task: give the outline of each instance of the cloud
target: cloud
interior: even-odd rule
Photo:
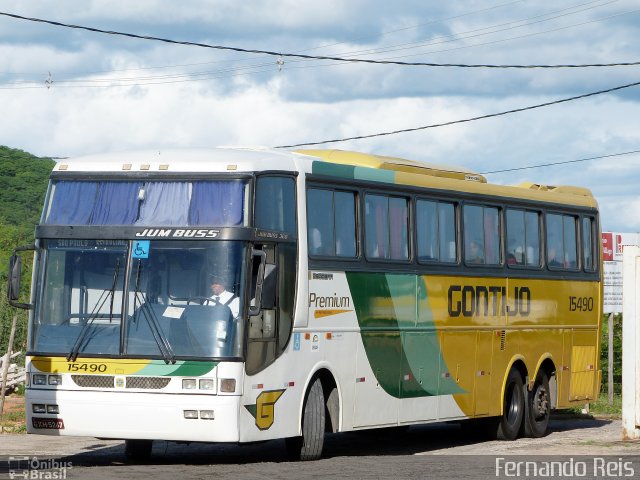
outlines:
[[[455,120],[517,108],[637,81],[637,67],[569,70],[495,70],[397,67],[286,59],[281,72],[274,57],[180,46],[83,32],[0,17],[0,106],[0,143],[42,155],[64,156],[142,148],[199,147],[236,144],[270,146],[375,133]],[[277,1],[221,1],[161,2],[154,0],[3,2],[3,10],[36,17],[178,39],[279,51],[366,56],[374,50],[404,48],[395,52],[379,53],[375,57],[448,63],[583,63],[639,60],[640,56],[638,14],[629,14],[580,26],[571,25],[637,9],[635,1],[592,2],[592,10],[542,23],[470,38],[470,34],[514,26],[514,22],[572,7],[576,2],[545,4],[526,2],[391,2],[379,0]],[[622,92],[508,116],[423,131],[334,144],[326,147],[359,150],[486,171],[583,158],[640,148],[640,126],[637,115],[640,87]],[[625,213],[629,205],[636,206],[637,157],[600,160],[571,165],[490,175],[491,182],[516,183],[525,180],[548,184],[575,184],[591,187],[601,204],[603,225],[612,230],[625,225],[640,230],[640,218]],[[27,81],[38,81],[40,88],[17,90],[6,89]],[[55,81],[49,91],[42,84],[50,70]]]

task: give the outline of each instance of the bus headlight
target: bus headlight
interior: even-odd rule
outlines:
[[[185,420],[186,419],[197,419],[198,417],[198,411],[196,410],[184,410],[183,412]]]
[[[213,390],[214,388],[214,380],[212,379],[200,379],[199,382],[199,389],[202,390]]]
[[[43,404],[34,404],[33,403],[32,408],[33,413],[46,413],[46,406]]]
[[[221,379],[220,384],[220,391],[222,392],[231,393],[235,392],[236,386],[236,380],[231,378],[232,379]]]
[[[201,410],[200,413],[200,419],[213,420],[214,420],[214,411],[212,410]]]
[[[49,375],[48,378],[48,384],[51,385],[61,385],[62,381],[62,376],[60,375]]]
[[[183,379],[182,382],[182,388],[188,390],[194,390],[197,388],[197,384],[196,379]]]
[[[46,375],[40,374],[34,374],[32,375],[33,385],[46,385],[47,381],[47,379]]]

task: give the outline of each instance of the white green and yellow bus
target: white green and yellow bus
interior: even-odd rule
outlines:
[[[536,184],[505,186],[488,184],[483,176],[469,171],[380,156],[335,150],[286,151],[223,149],[106,154],[59,161],[52,172],[42,218],[35,232],[35,250],[31,297],[28,303],[19,303],[20,254],[11,260],[9,294],[14,305],[30,309],[26,392],[28,433],[125,439],[127,456],[134,459],[149,456],[153,441],[252,442],[283,438],[293,458],[314,459],[321,457],[325,433],[468,419],[503,439],[545,435],[551,410],[587,403],[597,395],[601,376],[598,364],[602,290],[598,206],[588,189]],[[228,291],[226,303],[212,300],[212,281]]]

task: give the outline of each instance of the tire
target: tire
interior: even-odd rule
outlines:
[[[523,380],[520,374],[517,370],[513,369],[509,372],[506,382],[503,404],[503,414],[498,419],[496,434],[496,438],[502,440],[515,440],[518,436],[522,427],[525,410],[525,400]]]
[[[527,395],[527,399],[526,414],[524,422],[524,432],[527,437],[539,438],[546,435],[549,421],[551,406],[550,397],[549,380],[546,372],[541,370],[537,376],[532,390]]]
[[[312,384],[307,393],[303,410],[302,427],[302,437],[286,438],[286,445],[289,458],[296,460],[306,461],[319,459],[322,453],[324,440],[325,426],[326,419],[325,414],[325,403],[322,385],[320,379],[316,379]]]
[[[144,462],[149,460],[151,456],[153,442],[150,440],[125,440],[125,456],[128,462]]]

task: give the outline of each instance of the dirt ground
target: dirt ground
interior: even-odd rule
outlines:
[[[20,430],[24,422],[24,408],[25,400],[24,396],[14,395],[5,396],[4,406],[0,423],[0,433],[9,432],[15,432],[16,430]]]

